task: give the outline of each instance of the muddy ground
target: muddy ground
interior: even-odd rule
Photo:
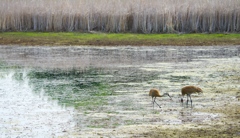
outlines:
[[[85,135],[90,136],[94,135],[99,137],[103,136],[112,137],[183,137],[230,137],[240,137],[240,105],[239,70],[239,59],[217,59],[213,60],[211,59],[191,64],[187,63],[188,68],[177,72],[176,68],[183,68],[182,63],[178,64],[153,64],[155,65],[148,64],[146,68],[142,68],[149,70],[159,68],[167,65],[167,70],[171,70],[170,76],[182,76],[183,74],[201,78],[196,85],[200,86],[204,91],[203,95],[192,95],[193,101],[193,107],[187,106],[185,105],[186,101],[186,96],[184,105],[181,105],[180,100],[180,87],[176,88],[179,85],[178,82],[172,83],[175,85],[171,87],[171,82],[165,82],[168,80],[156,80],[152,83],[164,83],[164,85],[168,85],[168,88],[163,88],[164,91],[168,91],[174,97],[172,102],[168,97],[161,99],[159,98],[157,102],[163,107],[160,109],[155,105],[154,110],[149,102],[151,98],[147,96],[147,90],[136,90],[138,94],[131,96],[139,104],[145,105],[144,111],[132,111],[119,115],[123,118],[126,117],[136,121],[130,125],[125,125],[112,129],[106,131],[105,129],[93,129],[83,133]],[[109,118],[115,114],[108,114]]]
[[[0,58],[2,62],[7,63],[12,68],[1,68],[0,101],[0,129],[2,137],[39,137],[43,136],[48,137],[184,137],[240,137],[240,73],[240,46],[186,47],[86,47],[45,47],[1,46]],[[97,74],[100,80],[109,82],[110,90],[113,94],[106,96],[108,103],[95,106],[83,106],[75,107],[61,105],[58,100],[53,100],[51,96],[47,95],[44,88],[37,92],[32,90],[38,85],[31,85],[31,79],[27,77],[28,72],[33,68],[44,69],[60,68],[64,70],[74,67],[79,69],[89,67],[101,68],[102,74]],[[180,89],[186,85],[195,85],[203,88],[203,94],[196,94],[192,95],[193,107],[186,105],[186,96],[184,99],[184,105],[180,104]],[[162,107],[152,106],[148,91],[154,87],[160,89],[162,93],[168,92],[172,97],[173,101],[166,97],[157,98],[157,101]],[[67,77],[52,83],[68,83],[71,81]],[[16,72],[22,72],[23,79],[19,82],[16,78]],[[41,86],[49,83],[48,80],[43,80]],[[72,91],[70,90],[62,95],[67,94]]]

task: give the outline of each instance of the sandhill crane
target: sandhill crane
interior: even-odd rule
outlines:
[[[191,105],[192,108],[192,103],[191,94],[194,93],[199,93],[203,92],[201,88],[194,86],[186,86],[181,89],[182,96],[181,101],[183,105],[183,98],[186,93],[187,97],[187,106],[188,104],[188,100],[189,102],[188,97],[190,97]]]
[[[154,101],[159,107],[160,108],[161,108],[159,104],[155,101],[156,97],[162,97],[166,95],[170,97],[171,101],[172,100],[171,96],[167,93],[165,93],[162,95],[160,95],[160,91],[158,89],[152,88],[149,92],[149,96],[152,96],[153,109],[154,107]]]

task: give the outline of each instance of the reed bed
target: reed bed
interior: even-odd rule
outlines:
[[[240,0],[1,0],[0,7],[0,30],[3,31],[75,31],[88,32],[93,31],[112,32],[155,33],[176,33],[181,32],[185,33],[202,32],[240,32]]]

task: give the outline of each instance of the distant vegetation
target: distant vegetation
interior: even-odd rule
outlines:
[[[74,31],[87,32],[94,31],[122,33],[126,32],[139,33],[175,33],[179,32],[188,33],[199,32],[197,33],[208,32],[214,33],[217,32],[240,32],[240,0],[16,0],[1,0],[0,7],[0,30],[3,31]]]

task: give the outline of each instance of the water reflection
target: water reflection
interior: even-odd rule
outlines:
[[[29,80],[27,76],[28,72],[23,70],[17,69],[10,69],[6,71],[1,70],[0,85],[1,83],[0,92],[0,119],[1,137],[48,137],[63,136],[67,136],[66,134],[62,133],[63,131],[74,132],[74,130],[69,130],[69,125],[74,127],[73,116],[74,112],[73,109],[69,108],[68,109],[60,107],[53,101],[49,101],[47,97],[38,97],[32,93],[32,89],[29,85]],[[55,133],[59,131],[61,133]]]

